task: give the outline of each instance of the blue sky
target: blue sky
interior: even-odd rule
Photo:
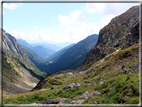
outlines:
[[[25,40],[30,43],[37,43],[44,42],[53,43],[68,42],[72,42],[76,43],[83,39],[92,34],[98,34],[100,29],[102,28],[110,22],[112,18],[113,18],[129,9],[131,7],[136,5],[140,5],[137,3],[4,3],[3,6],[3,26],[4,30],[12,35],[17,38],[21,38]]]

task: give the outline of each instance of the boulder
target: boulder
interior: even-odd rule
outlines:
[[[70,83],[72,84],[69,84],[70,89],[71,88],[75,87],[75,83]]]
[[[102,80],[98,83],[101,84],[102,84],[108,80],[109,79],[105,79],[103,80]]]
[[[55,79],[59,79],[61,77],[57,76],[56,75]]]
[[[80,100],[78,100],[74,103],[76,104],[80,104],[83,103],[84,99]]]
[[[112,88],[109,88],[109,92],[113,90]]]
[[[68,85],[63,88],[64,89],[68,89],[76,87],[79,87],[81,85],[78,83],[72,83]]]
[[[69,72],[65,75],[69,75],[70,76],[74,74],[71,72]]]
[[[48,99],[41,104],[58,104],[59,103],[59,99],[57,98],[55,99]]]
[[[63,87],[63,89],[67,89],[71,88],[67,85],[68,86]]]
[[[87,91],[81,96],[86,100],[89,98],[89,92]]]
[[[66,73],[64,76],[63,74],[63,78],[67,77]]]
[[[93,103],[97,104],[97,102],[95,100]]]
[[[81,85],[79,83],[75,83],[75,87],[79,87]]]
[[[62,85],[62,81],[55,79],[54,80],[50,80],[49,83],[53,85]]]
[[[101,93],[97,91],[92,91],[93,95],[98,95],[96,96],[101,95]]]
[[[77,101],[75,100],[73,100],[69,103],[72,104],[73,104]]]

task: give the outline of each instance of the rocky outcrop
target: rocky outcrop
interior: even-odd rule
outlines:
[[[48,99],[41,104],[55,104],[59,103],[59,99],[57,98],[55,99]]]
[[[78,83],[72,83],[64,87],[62,88],[64,89],[69,89],[77,87],[80,87],[80,84]]]
[[[3,58],[2,56],[3,78],[3,91],[4,91],[11,94],[16,94],[28,92],[38,83],[40,78],[43,73],[39,70],[29,58],[27,54],[24,50],[21,45],[18,44],[16,39],[13,36],[2,29],[0,29],[2,35],[3,33],[3,48],[2,52]]]
[[[113,52],[124,45],[128,40],[132,40],[133,43],[137,43],[138,42],[138,32],[135,32],[136,29],[134,29],[138,26],[137,24],[139,20],[139,6],[135,6],[131,8],[124,13],[112,19],[110,23],[106,26],[100,30],[99,35],[98,41],[96,45],[93,49],[88,52],[85,61],[84,60],[83,65],[90,64],[88,63],[95,62],[100,59]],[[135,36],[136,34],[137,36]],[[130,39],[127,39],[128,38]]]
[[[139,38],[140,34],[139,36],[139,30],[140,26],[139,26],[141,22],[141,18],[132,28],[131,31],[128,35],[126,39],[126,45],[125,43],[122,47],[122,49],[125,49],[133,45],[134,44],[139,42]],[[142,32],[142,28],[141,26],[141,30]],[[142,37],[142,34],[141,35]]]
[[[96,96],[101,95],[101,93],[97,91],[85,91],[87,92],[83,93],[82,98],[83,96],[84,100],[86,100],[90,97],[96,95]]]
[[[27,67],[32,67],[33,65],[33,64],[30,60],[28,56],[24,50],[21,46],[22,45],[19,45],[16,39],[10,34],[3,30],[3,52],[7,54],[11,57],[13,57],[19,60]]]

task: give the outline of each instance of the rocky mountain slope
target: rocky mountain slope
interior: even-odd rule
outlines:
[[[44,74],[45,73],[41,72],[29,58],[27,54],[21,46],[21,45],[18,44],[16,39],[11,35],[3,30],[0,31],[3,33],[3,49],[2,53],[3,57],[2,61],[3,77],[3,91],[11,94],[15,94],[19,93],[26,92],[30,91],[37,83],[39,80]]]
[[[110,23],[106,26],[100,30],[99,35],[98,41],[96,45],[92,50],[88,52],[85,60],[83,64],[83,65],[88,64],[92,62],[96,62],[98,60],[111,53],[115,51],[120,47],[125,44],[127,40],[126,38],[129,38],[130,33],[131,35],[131,30],[135,24],[139,21],[139,6],[135,6],[131,8],[124,13],[112,19]]]
[[[3,54],[3,61],[2,59],[3,65],[2,69],[3,73],[3,85],[2,83],[3,92],[6,94],[11,94],[9,95],[16,94],[25,93],[30,91],[32,88],[36,86],[36,85],[39,81],[39,79],[37,78],[35,73],[30,69],[29,69],[25,66],[18,60],[4,53]]]
[[[139,62],[138,57],[139,59],[139,44],[136,44],[132,46],[123,50],[119,49],[116,51],[101,59],[95,63],[91,64],[93,65],[88,65],[88,69],[84,70],[82,70],[69,71],[69,70],[57,73],[54,75],[49,75],[43,78],[39,83],[33,90],[33,91],[26,94],[22,94],[14,96],[10,96],[4,95],[4,104],[31,104],[28,106],[41,106],[45,104],[99,104],[139,104],[139,69],[138,71]]]

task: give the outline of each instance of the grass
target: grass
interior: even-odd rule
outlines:
[[[106,61],[102,59],[93,65],[89,65],[90,67],[95,68],[94,71],[86,75],[83,75],[87,70],[80,73],[76,75],[66,76],[68,77],[63,77],[63,75],[70,71],[65,71],[61,73],[58,73],[53,76],[51,75],[46,77],[44,80],[46,80],[46,83],[42,83],[41,90],[33,91],[35,92],[30,92],[25,94],[21,94],[7,97],[5,95],[3,98],[4,104],[24,104],[37,103],[41,103],[47,99],[62,98],[72,98],[77,97],[78,99],[82,99],[81,95],[86,91],[97,91],[101,93],[101,95],[97,96],[93,96],[84,101],[83,104],[138,104],[139,102],[139,79],[138,72],[134,73],[129,72],[127,69],[128,68],[132,69],[129,67],[139,63],[137,58],[137,60],[130,60],[129,58],[133,55],[137,54],[138,44],[124,50],[118,50],[111,54],[111,57]],[[90,84],[85,84],[80,86],[80,87],[67,90],[63,89],[63,87],[70,84],[71,83],[75,83],[77,82],[81,84],[87,80],[90,81]],[[56,80],[58,81],[62,81],[62,84],[58,85],[52,85],[53,80],[54,82],[55,76],[59,76],[60,78]],[[124,62],[126,65],[126,70],[121,69],[121,67]],[[99,81],[107,79],[107,81],[102,84],[101,85]],[[67,100],[64,102],[68,103],[71,101]],[[51,87],[55,87],[52,90]],[[74,78],[70,78],[74,76]],[[96,85],[92,84],[95,83]]]

